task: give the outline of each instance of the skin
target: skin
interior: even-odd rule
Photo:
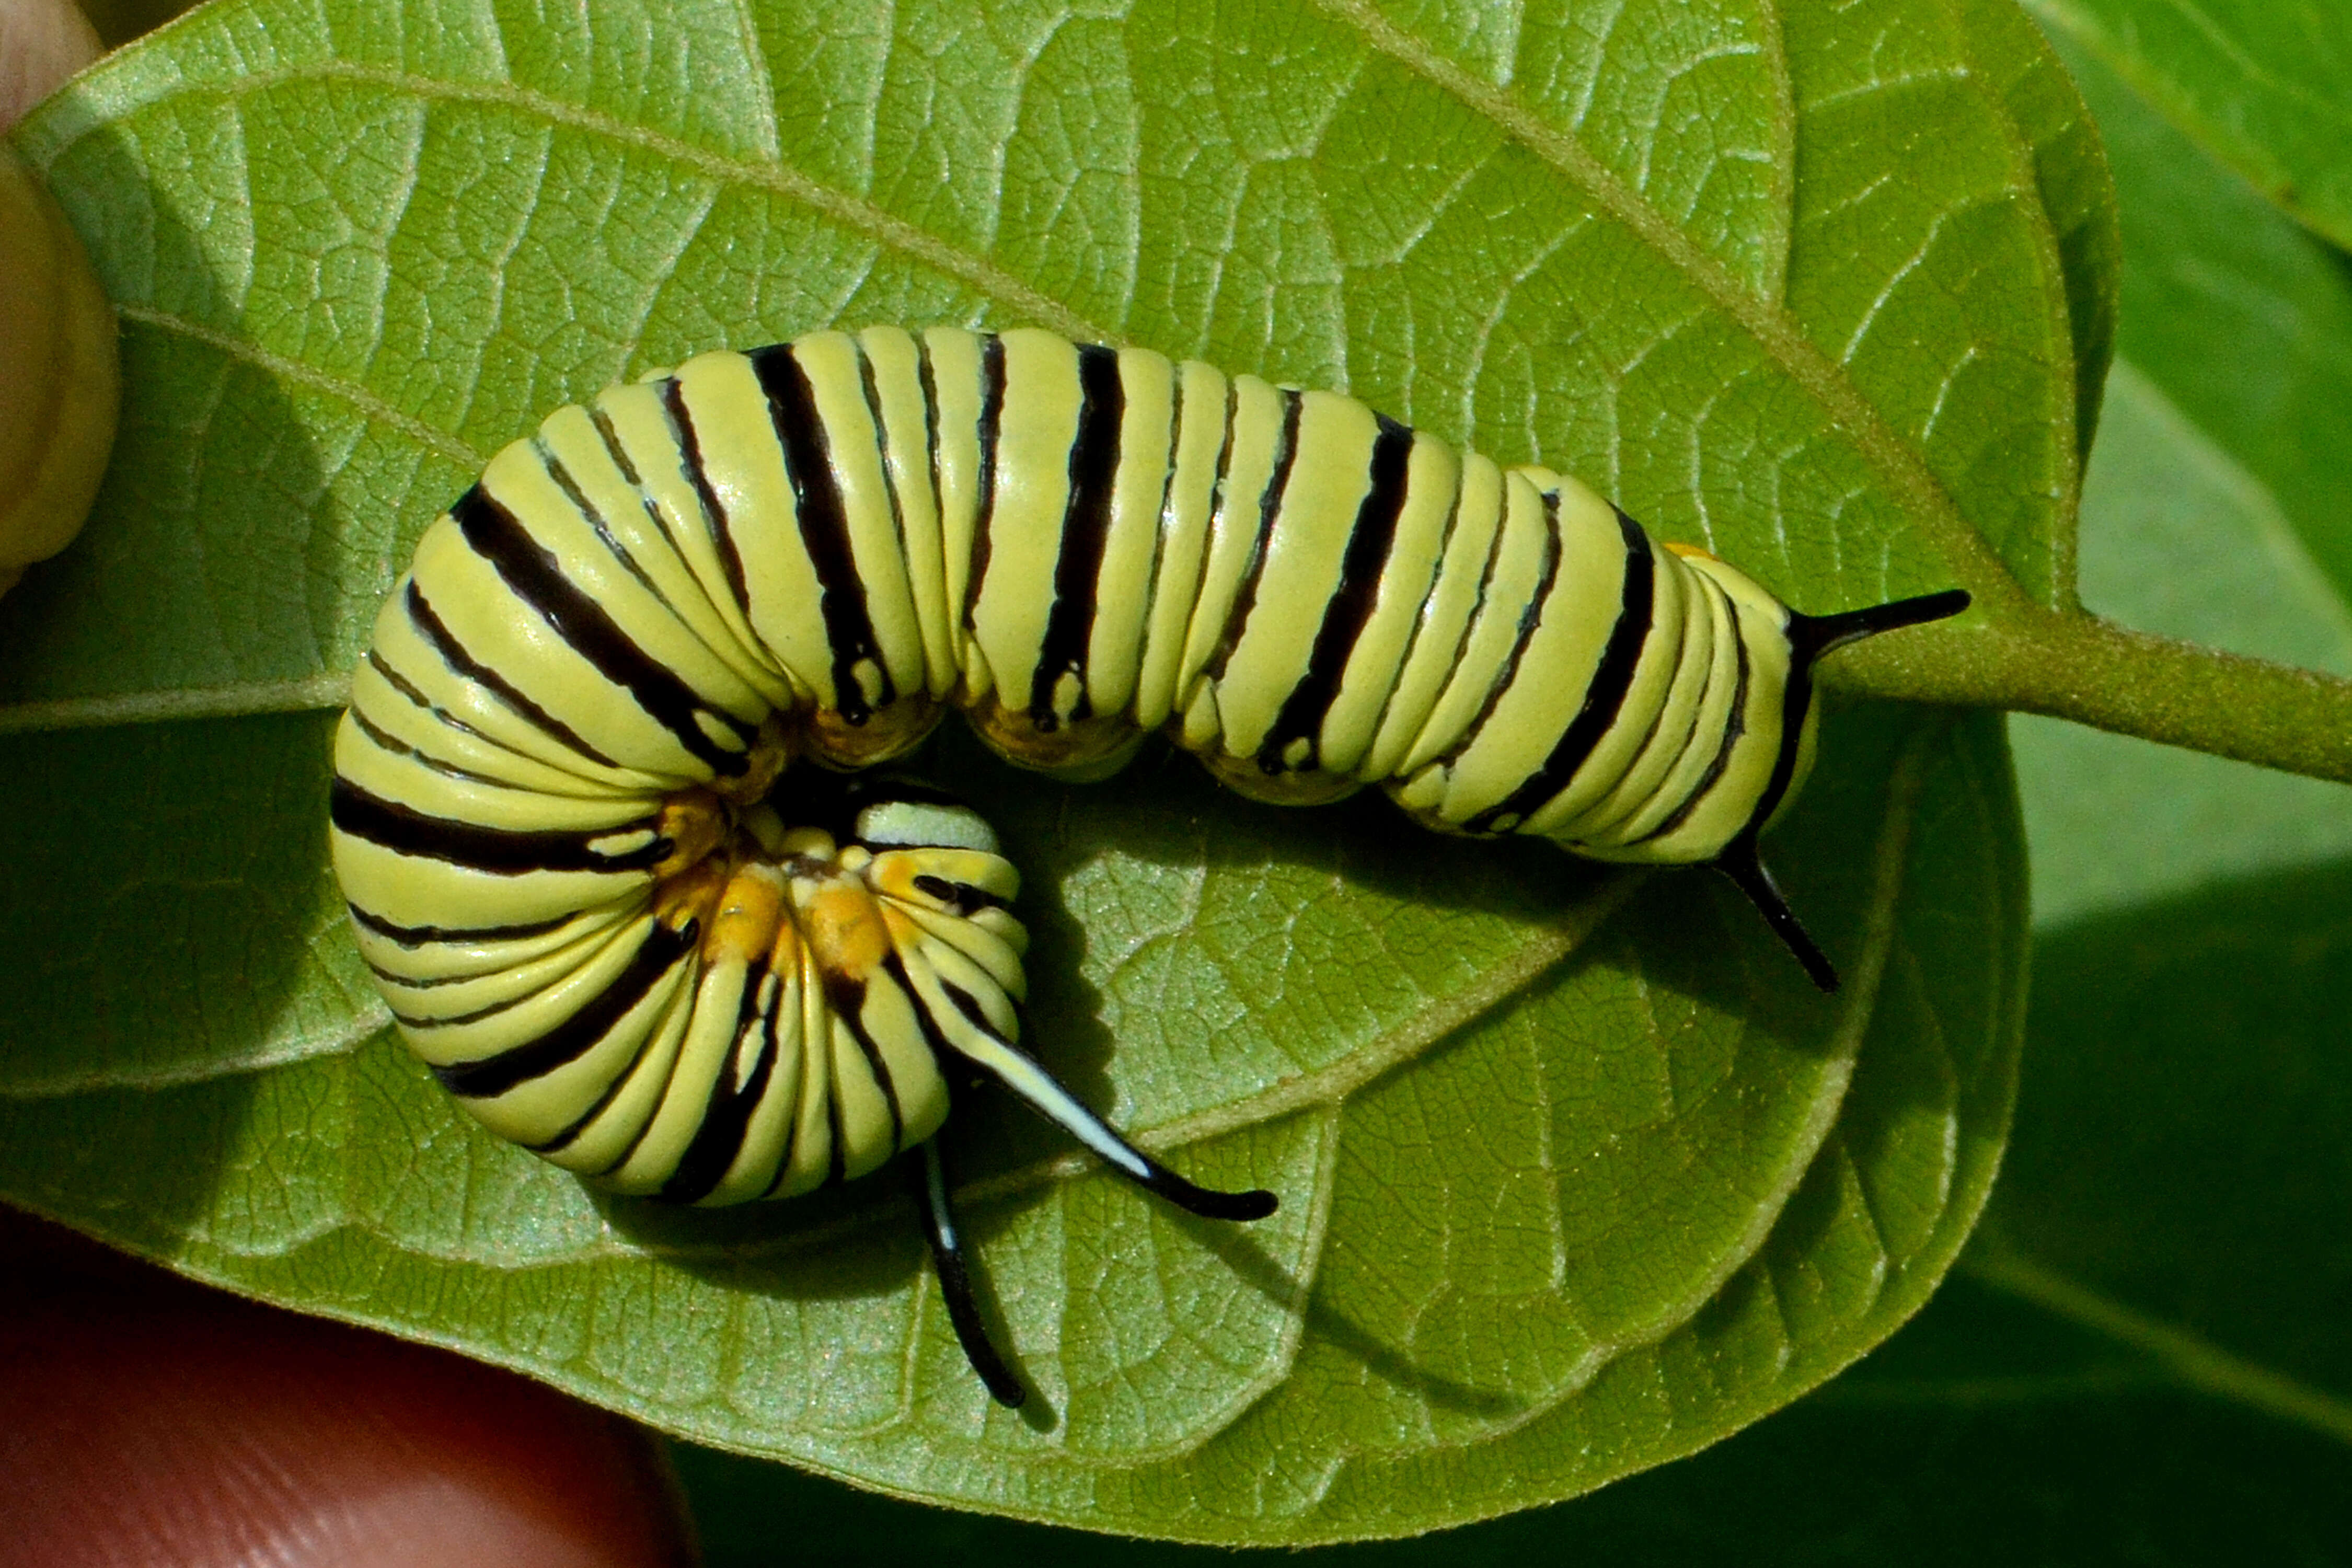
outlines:
[[[27,567],[57,553],[73,539],[88,515],[105,468],[118,413],[120,377],[115,321],[100,281],[68,220],[13,150],[0,145],[0,363],[10,369],[0,380],[0,593],[15,585]],[[58,18],[52,5],[13,2],[0,8],[0,103],[23,103],[89,57],[94,46],[88,26],[70,13]]]
[[[511,1568],[643,1568],[696,1562],[690,1530],[659,1449],[636,1427],[526,1380],[437,1351],[238,1300],[111,1253],[56,1226],[0,1208],[0,1558],[60,1568],[156,1562],[194,1568],[267,1562],[276,1568],[508,1565]],[[68,0],[0,0],[0,132],[99,50],[96,36]]]
[[[512,1564],[534,1568],[635,1568],[696,1561],[672,1486],[653,1443],[632,1425],[513,1375],[362,1331],[294,1315],[192,1285],[26,1216],[0,1209],[0,1515],[9,1521],[0,1557],[60,1568],[123,1563],[321,1565]]]

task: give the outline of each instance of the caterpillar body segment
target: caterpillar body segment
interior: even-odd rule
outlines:
[[[1414,818],[1449,834],[1537,836],[1602,861],[1717,865],[1746,891],[1819,984],[1836,976],[1771,885],[1755,845],[1804,782],[1815,740],[1812,663],[1846,641],[1958,612],[1958,592],[1811,618],[1715,557],[1657,542],[1573,478],[1457,451],[1346,397],[1033,331],[874,329],[701,356],[551,416],[432,524],[381,613],[338,739],[330,837],[360,944],[410,1046],[490,1129],[612,1190],[707,1205],[797,1194],[925,1148],[920,1194],[956,1331],[992,1394],[1012,1403],[1020,1384],[982,1333],[934,1150],[955,1078],[994,1079],[1149,1191],[1213,1218],[1260,1218],[1273,1194],[1203,1190],[1133,1149],[1017,1047],[1024,932],[1009,910],[1019,879],[975,814],[919,786],[814,784],[901,755],[953,707],[1006,759],[1072,779],[1103,775],[1160,731],[1249,797],[1306,805],[1380,784]]]

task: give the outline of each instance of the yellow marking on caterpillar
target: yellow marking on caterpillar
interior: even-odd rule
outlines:
[[[794,879],[793,900],[803,937],[820,966],[833,974],[863,981],[877,972],[893,948],[880,906],[862,885],[847,879],[830,879],[820,883],[802,876]]]
[[[668,879],[708,858],[726,838],[732,826],[726,805],[706,792],[692,789],[672,796],[663,803],[659,816],[659,833],[672,844],[672,849],[652,868],[656,879]]]
[[[707,921],[728,883],[729,865],[723,858],[708,858],[659,880],[653,892],[652,906],[657,920],[673,930],[681,928],[690,920]]]
[[[775,947],[779,926],[784,924],[787,891],[784,876],[778,868],[758,861],[742,865],[727,882],[701,944],[706,962],[751,963]]]

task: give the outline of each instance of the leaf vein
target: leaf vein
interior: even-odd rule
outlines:
[[[2111,1298],[2037,1260],[2006,1240],[1986,1235],[1963,1256],[1958,1267],[1973,1279],[2156,1359],[2182,1384],[2196,1391],[2294,1424],[2352,1446],[2352,1401],[2234,1353],[2193,1332]]]
[[[397,408],[358,383],[272,352],[251,341],[171,312],[139,304],[118,303],[115,310],[121,318],[188,338],[278,378],[348,403],[372,422],[381,424],[467,469],[478,469],[486,459],[463,439],[435,427]]]
[[[339,670],[212,687],[172,689],[0,704],[0,735],[66,729],[341,709],[349,698],[350,672]]]
[[[444,80],[408,72],[337,61],[321,61],[250,75],[226,86],[184,88],[184,92],[241,99],[291,82],[345,81],[404,92],[436,102],[485,104],[514,110],[645,152],[730,184],[756,187],[794,200],[882,245],[890,246],[989,296],[1027,320],[1077,341],[1108,342],[1112,334],[1013,274],[862,199],[830,187],[785,163],[761,164],[728,156],[592,109],[507,83],[467,83]]]
[[[351,1018],[324,1030],[289,1034],[244,1052],[152,1068],[142,1068],[127,1064],[107,1064],[65,1078],[11,1081],[0,1093],[0,1100],[28,1101],[119,1090],[150,1092],[265,1071],[310,1059],[346,1053],[391,1026],[392,1016],[380,997],[363,997]]]

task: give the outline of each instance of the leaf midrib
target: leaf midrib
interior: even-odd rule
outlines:
[[[2178,1385],[2305,1428],[2352,1447],[2352,1398],[2336,1394],[2225,1349],[2204,1337],[2093,1289],[2062,1268],[2044,1262],[1988,1228],[1963,1255],[1956,1268],[1969,1277],[2158,1362]]]

